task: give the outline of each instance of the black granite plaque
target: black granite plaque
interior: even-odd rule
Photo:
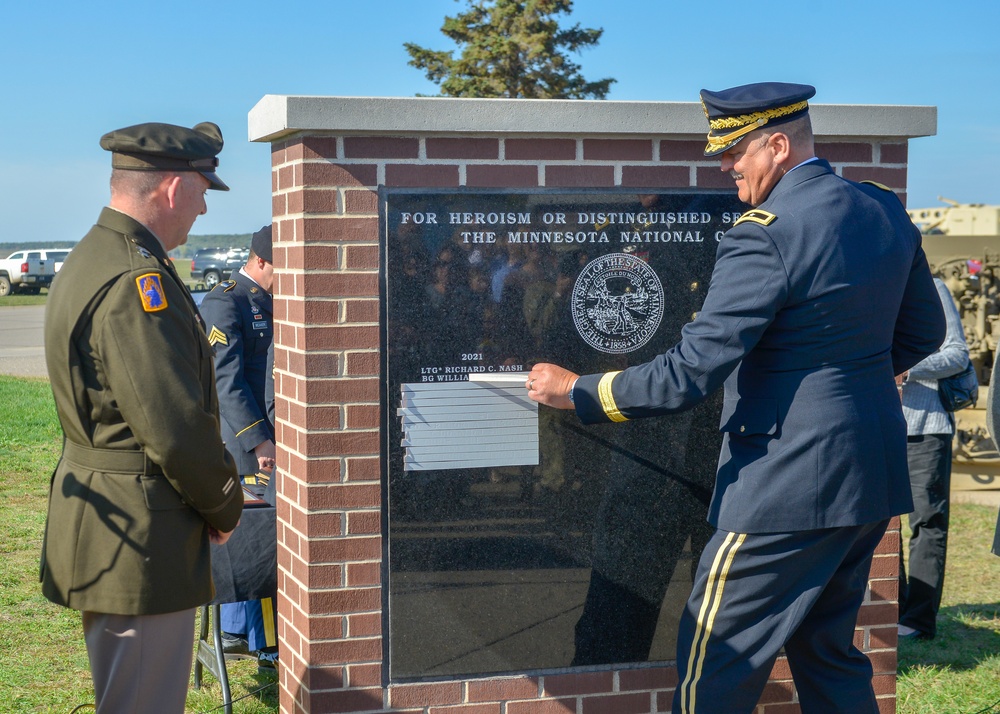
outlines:
[[[385,561],[388,679],[398,681],[673,659],[677,618],[689,591],[693,564],[711,530],[705,521],[721,439],[718,429],[720,394],[684,415],[584,427],[573,413],[540,407],[527,399],[523,375],[535,361],[554,362],[579,373],[605,372],[641,363],[672,347],[702,304],[710,280],[719,238],[744,209],[732,192],[676,191],[652,194],[576,192],[489,193],[382,191],[384,311]]]

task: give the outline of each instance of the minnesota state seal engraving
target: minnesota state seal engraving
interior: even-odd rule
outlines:
[[[577,330],[584,341],[598,351],[611,354],[624,354],[640,348],[652,338],[661,323],[664,312],[664,292],[659,278],[647,262],[637,256],[625,253],[612,253],[597,257],[585,266],[576,280],[571,299],[572,316]]]

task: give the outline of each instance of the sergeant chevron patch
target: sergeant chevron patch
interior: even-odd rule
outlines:
[[[208,335],[208,341],[210,345],[214,346],[217,344],[228,345],[228,339],[225,333],[224,333],[216,327],[214,325]]]

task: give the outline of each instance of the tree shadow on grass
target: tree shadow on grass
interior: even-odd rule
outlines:
[[[975,670],[985,658],[1000,655],[1000,603],[984,604],[960,604],[941,608],[938,617],[938,627],[936,637],[930,641],[910,638],[900,638],[898,648],[898,670],[901,675],[908,673],[911,669],[930,666],[945,667],[955,670]]]

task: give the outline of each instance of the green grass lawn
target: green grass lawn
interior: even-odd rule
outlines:
[[[13,294],[0,297],[0,307],[6,307],[32,305],[45,304],[47,299],[48,292],[48,288],[43,288],[39,295]]]
[[[4,666],[0,666],[0,708],[5,712],[69,712],[75,707],[93,700],[79,613],[52,605],[40,595],[37,574],[49,479],[59,454],[61,437],[47,380],[0,377],[0,525],[5,535],[0,541],[0,634],[4,643]],[[899,645],[898,714],[982,714],[1000,711],[1000,559],[989,552],[997,514],[994,508],[968,504],[953,505],[946,586],[937,637],[929,642],[905,640]],[[277,711],[277,692],[272,678],[257,676],[255,661],[230,662],[230,681],[234,698],[245,697],[233,706],[237,714],[263,714]],[[202,690],[189,690],[187,712],[207,712],[221,705],[220,687],[207,672]]]
[[[47,380],[0,376],[0,526],[4,534],[0,542],[0,652],[4,655],[0,673],[0,711],[7,713],[49,712],[67,714],[79,705],[94,702],[79,613],[50,604],[41,594],[38,579],[38,558],[41,546],[50,476],[60,454],[61,436]],[[256,661],[240,660],[228,664],[232,697],[247,697],[233,706],[237,714],[264,714],[278,711],[275,677],[257,675]],[[221,705],[221,689],[212,675],[205,672],[202,690],[189,690],[187,711],[206,712]]]
[[[898,655],[897,710],[900,714],[927,714],[1000,712],[1000,558],[990,553],[997,516],[996,508],[971,504],[953,504],[950,522],[945,586],[935,639],[930,641],[904,640],[900,642]],[[904,516],[904,537],[910,536]]]

